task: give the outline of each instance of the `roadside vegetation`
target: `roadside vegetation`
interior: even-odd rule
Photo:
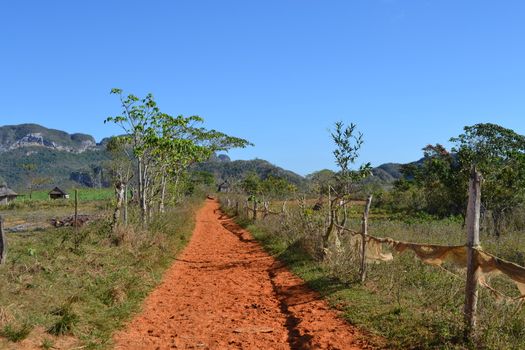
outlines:
[[[456,147],[449,152],[439,145],[425,147],[423,160],[403,168],[404,177],[391,189],[371,188],[366,181],[367,163],[356,171],[351,165],[356,161],[363,136],[355,133],[354,127],[344,128],[338,123],[333,136],[336,146],[334,153],[339,172],[324,171],[310,176],[312,189],[309,193],[281,192],[281,196],[274,196],[264,185],[265,179],[247,178],[237,189],[222,195],[223,208],[258,239],[269,252],[283,261],[343,314],[348,321],[383,339],[376,345],[404,349],[512,349],[525,348],[525,312],[520,301],[497,297],[488,289],[480,287],[477,317],[478,324],[473,337],[465,337],[463,306],[465,302],[465,271],[447,262],[440,268],[424,264],[411,253],[394,254],[393,261],[368,264],[367,278],[363,283],[360,268],[361,253],[351,236],[336,228],[343,227],[358,232],[362,230],[362,220],[366,196],[373,195],[373,204],[368,220],[368,233],[377,237],[389,237],[402,241],[443,245],[464,245],[466,241],[465,216],[467,198],[468,176],[473,166],[481,170],[485,180],[482,184],[481,244],[484,250],[521,266],[525,265],[525,242],[522,237],[525,227],[522,217],[525,206],[522,178],[525,173],[524,159],[525,147],[524,137],[497,125],[481,124],[465,128],[465,133],[453,139]],[[511,299],[521,297],[514,284],[502,276],[493,276],[489,282],[493,287]]]
[[[0,248],[0,301],[0,348],[78,348],[93,349],[106,348],[111,345],[113,332],[120,328],[138,309],[145,296],[160,280],[163,273],[189,239],[193,228],[195,213],[214,184],[213,174],[190,171],[191,165],[209,158],[215,152],[251,145],[248,141],[203,128],[203,119],[197,116],[171,116],[162,112],[150,93],[142,99],[114,88],[111,92],[119,97],[123,113],[105,120],[121,126],[124,134],[110,139],[106,144],[108,157],[102,170],[111,181],[111,189],[78,189],[78,207],[75,207],[74,190],[69,191],[69,199],[49,200],[46,191],[38,191],[40,181],[35,175],[29,185],[29,196],[20,197],[0,209],[6,234],[0,236],[0,247],[7,245],[7,255]],[[36,165],[18,164],[26,172],[36,172]]]
[[[463,341],[463,312],[465,285],[465,273],[461,271],[450,272],[426,265],[414,257],[413,253],[404,253],[397,256],[391,262],[369,265],[366,283],[361,284],[359,278],[359,255],[349,251],[333,260],[322,260],[320,250],[323,215],[307,210],[312,216],[307,225],[302,217],[303,211],[292,203],[288,203],[288,220],[274,215],[255,221],[242,210],[236,220],[249,230],[270,253],[287,264],[298,275],[330,302],[332,306],[342,311],[343,315],[349,322],[374,335],[383,337],[385,341],[380,341],[375,345],[405,349],[517,349],[525,347],[525,334],[522,326],[525,321],[525,312],[517,302],[507,303],[497,301],[486,288],[480,290],[478,321],[480,338],[474,343],[470,344]],[[389,216],[384,212],[375,216],[372,209],[369,228],[370,234],[408,241],[437,244],[463,244],[466,235],[460,219],[442,219]],[[525,245],[521,232],[516,231],[507,233],[499,239],[486,235],[482,236],[483,248],[503,258],[525,265],[524,255]],[[363,205],[355,203],[350,209],[348,226],[359,231]],[[507,295],[514,297],[519,296],[513,284],[501,278],[494,278],[491,283]],[[277,211],[281,205],[275,203],[271,208]],[[232,207],[227,213],[234,215],[236,211]],[[341,245],[347,245],[344,237]]]
[[[50,348],[56,345],[62,348],[71,348],[83,346],[87,349],[107,348],[111,343],[111,334],[138,310],[143,299],[154,286],[158,284],[164,271],[171,263],[190,237],[193,227],[195,210],[202,204],[202,195],[187,200],[184,206],[169,209],[166,216],[156,217],[146,230],[134,225],[120,231],[118,237],[111,234],[108,213],[109,201],[81,201],[81,211],[101,216],[99,220],[77,230],[72,227],[57,228],[49,227],[21,233],[7,233],[9,248],[6,264],[0,267],[0,279],[5,282],[0,285],[0,337],[0,348],[15,348],[20,343]],[[27,217],[33,222],[35,218],[32,206],[27,203],[27,207],[2,210],[0,214],[6,219],[6,227],[11,227],[12,219],[23,223]],[[71,203],[63,201],[54,201],[39,214],[71,215],[72,211]]]

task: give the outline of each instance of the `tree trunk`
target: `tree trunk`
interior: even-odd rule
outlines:
[[[144,195],[144,181],[143,170],[142,157],[138,157],[138,188],[139,204],[143,221],[143,223],[145,223],[146,217],[146,211],[145,209],[146,205]]]
[[[493,222],[494,226],[494,233],[497,238],[500,238],[502,230],[503,222],[503,212],[499,210],[493,210],[492,213]]]
[[[333,203],[329,202],[330,203],[329,207],[330,211],[329,212],[328,223],[327,228],[323,236],[323,247],[325,250],[328,249],[330,238],[332,235],[334,229],[335,221],[335,217],[337,208],[334,208]]]
[[[161,184],[161,196],[159,204],[159,211],[162,215],[165,211],[165,197],[167,181],[166,176],[165,174],[162,175]]]
[[[127,184],[124,184],[124,197],[123,216],[123,221],[125,226],[127,226],[128,222],[128,192],[129,190]]]
[[[122,205],[123,205],[125,189],[125,185],[120,181],[118,181],[115,185],[116,204],[115,209],[113,215],[112,223],[111,227],[113,232],[115,231],[118,225],[118,221],[120,220],[120,216]]]
[[[143,172],[142,185],[142,191],[140,195],[141,199],[141,211],[143,222],[143,224],[147,224],[148,220],[148,208],[147,195],[147,191],[149,187],[149,183],[148,185],[149,179],[147,173],[147,166],[144,166]]]

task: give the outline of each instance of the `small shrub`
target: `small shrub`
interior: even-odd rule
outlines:
[[[51,339],[47,338],[44,338],[41,344],[41,348],[47,350],[52,349],[54,347],[54,343]]]
[[[18,342],[23,340],[28,336],[32,329],[32,328],[33,327],[26,323],[25,323],[18,327],[15,326],[11,324],[6,324],[0,332],[0,336],[1,336],[7,339],[12,342]]]
[[[71,305],[66,305],[53,311],[52,314],[60,318],[46,331],[49,333],[56,336],[63,335],[71,333],[72,329],[78,322],[79,318],[72,310]]]

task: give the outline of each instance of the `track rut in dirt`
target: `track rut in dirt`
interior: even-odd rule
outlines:
[[[339,317],[336,311],[330,309],[320,297],[275,259],[266,253],[247,231],[242,229],[229,218],[222,214],[216,201],[207,200],[205,206],[198,211],[194,232],[190,243],[164,276],[163,281],[146,299],[141,313],[136,316],[123,331],[118,332],[114,337],[116,349],[317,349],[369,349],[356,330]]]

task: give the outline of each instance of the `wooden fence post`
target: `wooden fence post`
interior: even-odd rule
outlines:
[[[482,176],[474,167],[471,173],[471,177],[469,183],[469,197],[468,201],[466,222],[467,234],[467,275],[465,291],[465,303],[464,307],[465,327],[465,338],[470,341],[474,336],[476,325],[476,317],[478,294],[478,288],[479,268],[477,258],[477,249],[480,243],[479,238],[479,229],[481,194],[481,186]]]
[[[0,264],[4,264],[6,260],[7,250],[7,241],[4,230],[3,223],[3,219],[1,215],[0,217]]]
[[[238,216],[239,214],[239,203],[240,202],[236,201],[235,206],[235,215]]]
[[[79,224],[78,226],[78,189],[75,189],[75,201],[74,199],[75,205],[74,222],[74,227],[77,228],[78,228]]]
[[[253,220],[256,221],[257,219],[257,201],[254,197],[253,212]]]
[[[362,221],[361,240],[361,254],[360,259],[361,257],[360,268],[360,279],[361,283],[365,282],[367,269],[366,258],[366,249],[368,230],[368,219],[371,203],[373,196],[369,195],[367,198],[365,209],[363,215]]]

